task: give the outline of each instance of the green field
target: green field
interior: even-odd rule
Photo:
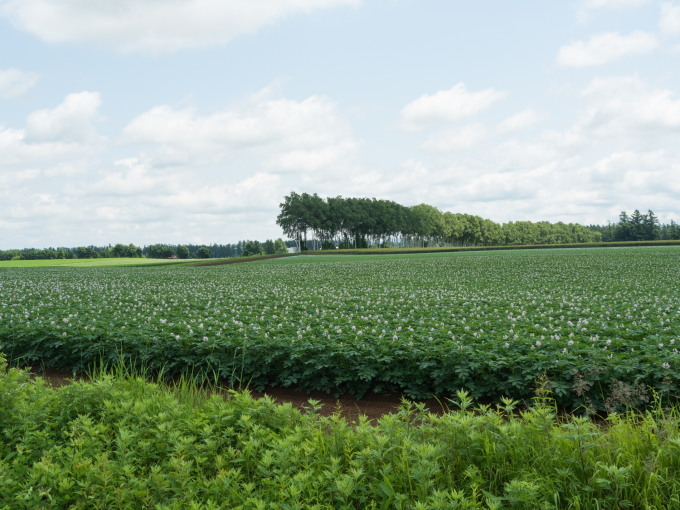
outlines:
[[[178,264],[186,263],[187,261],[157,259],[145,258],[107,258],[79,259],[59,259],[37,260],[22,260],[0,261],[0,268],[19,267],[110,267],[121,266],[125,267],[143,265]]]
[[[257,389],[280,386],[360,396],[370,392],[402,392],[411,398],[451,395],[463,388],[476,397],[495,400],[504,395],[519,399],[532,397],[538,377],[546,376],[559,404],[568,408],[619,409],[626,406],[644,406],[655,391],[665,399],[677,399],[680,374],[680,287],[677,283],[680,255],[678,247],[579,249],[365,256],[308,256],[220,266],[90,267],[0,268],[0,348],[13,362],[82,372],[102,360],[109,364],[121,358],[147,370],[174,375],[185,372],[200,373]]]

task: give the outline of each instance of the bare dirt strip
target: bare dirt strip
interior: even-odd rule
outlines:
[[[356,421],[361,414],[367,417],[372,422],[385,415],[397,412],[403,398],[398,394],[370,394],[361,399],[345,396],[337,398],[321,392],[313,392],[309,393],[286,388],[268,388],[263,392],[249,391],[254,398],[260,398],[267,395],[279,403],[290,403],[295,407],[302,410],[308,410],[312,407],[309,401],[311,399],[317,402],[321,408],[318,412],[325,417],[337,413],[350,421]],[[53,387],[60,387],[71,383],[75,379],[72,373],[47,369],[37,374],[35,370],[31,372],[43,378]],[[426,410],[437,413],[445,412],[447,402],[435,399],[423,400]],[[87,379],[83,377],[79,379]]]
[[[200,266],[208,266],[223,265],[257,261],[289,257],[294,256],[299,256],[299,254],[286,254],[270,255],[251,257],[244,258],[240,258],[220,259],[216,261],[212,262],[199,263],[193,265]]]

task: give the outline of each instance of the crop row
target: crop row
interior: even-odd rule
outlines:
[[[214,267],[58,268],[0,269],[0,350],[16,363],[80,371],[97,362],[115,362],[120,358],[147,369],[173,375],[186,371],[209,373],[259,390],[269,386],[288,386],[337,394],[400,391],[413,398],[452,394],[462,388],[481,398],[532,396],[536,379],[544,373],[559,403],[570,408],[582,405],[603,408],[645,404],[653,390],[665,398],[676,398],[680,387],[680,287],[677,283],[680,248],[585,249],[414,255],[367,258],[309,257]]]

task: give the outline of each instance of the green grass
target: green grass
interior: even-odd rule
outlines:
[[[226,263],[241,262],[261,262],[259,255],[254,257],[234,258],[200,259],[186,259],[182,260],[174,259],[137,258],[104,258],[82,259],[58,259],[36,260],[20,260],[0,261],[0,268],[29,267],[122,267],[171,265],[176,266],[191,266],[195,265],[199,266],[218,265]]]
[[[140,258],[97,258],[93,259],[61,259],[39,260],[24,260],[0,261],[0,268],[21,267],[117,267],[146,266],[176,264],[184,264],[197,261],[199,259],[194,259],[187,261]]]
[[[145,381],[123,368],[116,377],[100,372],[93,381],[52,389],[40,378],[30,380],[26,372],[5,367],[0,356],[0,509],[66,508],[251,509],[573,509],[680,509],[680,412],[657,403],[647,411],[611,415],[604,425],[583,417],[558,417],[549,394],[540,393],[529,408],[520,409],[508,398],[495,407],[476,405],[467,393],[459,391],[451,403],[452,410],[441,415],[429,414],[422,407],[405,401],[399,412],[371,424],[365,419],[352,424],[337,414],[325,418],[314,411],[316,403],[311,400],[307,414],[265,398],[257,401],[244,392],[207,393],[192,379],[174,387]]]

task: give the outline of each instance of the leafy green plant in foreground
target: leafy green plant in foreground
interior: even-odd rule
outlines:
[[[245,393],[230,391],[226,398],[213,392],[199,399],[185,399],[187,386],[176,390],[131,376],[117,377],[101,374],[93,382],[77,382],[54,390],[19,369],[8,370],[0,361],[0,508],[275,508],[356,508],[573,509],[676,508],[680,503],[680,415],[658,404],[644,413],[612,414],[604,427],[582,417],[559,420],[549,394],[542,394],[532,407],[520,409],[507,397],[499,406],[475,406],[469,393],[461,390],[452,403],[461,408],[438,416],[424,411],[421,405],[404,402],[400,411],[371,424],[363,419],[351,424],[338,415],[323,417],[313,412],[304,414],[287,405],[277,405],[268,399],[255,400]]]

